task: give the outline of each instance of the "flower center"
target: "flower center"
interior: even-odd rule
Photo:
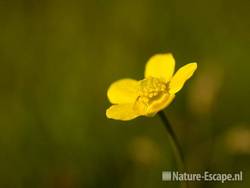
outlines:
[[[140,97],[139,98],[140,101],[146,104],[149,104],[152,100],[156,99],[161,96],[161,95],[167,91],[167,88],[166,83],[165,83],[161,80],[157,78],[151,77],[147,78],[146,78],[140,81],[139,94]]]

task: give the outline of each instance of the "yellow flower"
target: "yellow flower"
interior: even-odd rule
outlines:
[[[175,65],[175,60],[172,54],[166,53],[168,54],[157,54],[150,58],[146,65],[145,72],[145,79],[138,81],[133,79],[127,78],[119,80],[113,83],[109,88],[107,94],[109,100],[113,105],[106,110],[106,116],[111,119],[127,121],[135,118],[139,116],[152,116],[165,108],[172,102],[174,98],[176,93],[182,88],[184,84],[193,74],[197,67],[197,63],[190,63],[180,68],[173,76]]]

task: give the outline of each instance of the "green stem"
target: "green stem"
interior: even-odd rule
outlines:
[[[164,125],[167,130],[170,140],[174,150],[175,155],[177,159],[177,164],[180,170],[184,173],[186,169],[184,161],[184,155],[183,155],[181,147],[175,134],[169,121],[163,111],[160,111],[158,114]],[[182,185],[183,188],[188,188],[188,184],[185,180]]]

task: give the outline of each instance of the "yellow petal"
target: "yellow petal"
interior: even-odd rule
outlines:
[[[137,100],[134,105],[134,110],[135,110],[137,114],[144,115],[148,114],[147,113],[148,105],[144,103],[139,100]]]
[[[187,80],[192,76],[197,67],[197,63],[190,63],[180,68],[175,74],[171,80],[169,86],[169,92],[170,94],[174,94],[178,92],[183,86],[186,81]]]
[[[169,95],[168,93],[166,94],[165,94],[159,98],[160,99],[154,101],[149,107],[147,112],[149,116],[151,116],[162,110],[168,106],[172,102],[175,97],[175,95]]]
[[[114,104],[127,103],[133,103],[136,99],[138,97],[139,83],[138,81],[131,79],[122,79],[117,81],[112,84],[111,85],[108,90],[107,95],[110,102]]]
[[[159,78],[165,81],[166,82],[170,80],[173,74],[175,66],[175,60],[172,54],[168,53],[166,54],[157,54],[151,57],[147,63],[146,65],[145,72],[145,78],[150,77],[154,77]]]
[[[109,108],[106,111],[106,116],[109,118],[117,120],[121,120],[126,121],[131,120],[139,116],[135,110],[134,109],[134,104],[120,104],[116,105],[113,105]]]

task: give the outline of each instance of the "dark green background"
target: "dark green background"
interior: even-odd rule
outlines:
[[[196,182],[192,184],[192,188],[209,187],[229,187],[246,188],[250,186],[250,120],[249,99],[250,89],[249,85],[250,55],[250,0],[212,0],[207,1],[195,0],[92,0],[85,1],[35,0],[0,0],[0,188],[76,188],[81,187],[102,188],[127,188],[178,187],[180,185],[161,181],[161,170],[176,170],[175,161],[168,137],[158,117],[150,118],[143,117],[127,122],[108,120],[105,116],[105,111],[110,105],[106,97],[107,88],[115,80],[126,77],[142,79],[145,64],[149,57],[157,53],[172,52],[176,59],[176,68],[193,61],[198,62],[198,68],[194,76],[188,82],[172,104],[166,111],[182,145],[189,170],[196,173],[205,171],[233,173],[242,170],[244,181],[232,183],[208,183]]]

